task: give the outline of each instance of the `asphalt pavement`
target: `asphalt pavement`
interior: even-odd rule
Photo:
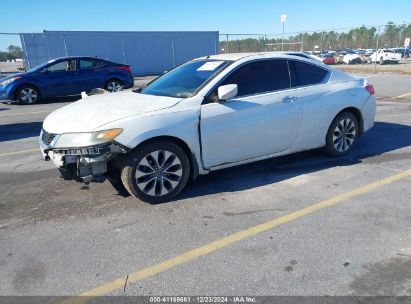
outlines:
[[[42,122],[48,113],[75,100],[75,98],[50,100],[38,105],[24,106],[0,103],[0,295],[75,295],[82,294],[105,295],[375,295],[411,295],[411,76],[388,74],[366,75],[375,88],[378,107],[376,125],[360,139],[350,154],[342,158],[327,158],[318,150],[305,152],[219,171],[198,178],[173,202],[157,205],[144,204],[131,197],[118,196],[109,183],[84,185],[60,179],[54,164],[42,160],[37,141]]]

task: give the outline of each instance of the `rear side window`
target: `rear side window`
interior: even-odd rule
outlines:
[[[291,79],[292,87],[312,85],[318,84],[322,82],[328,73],[328,71],[314,65],[299,61],[289,61],[290,65],[291,75]]]
[[[264,61],[258,61],[247,64],[241,67],[232,74],[221,83],[220,86],[228,84],[238,84],[238,96],[250,95],[283,89],[290,88],[290,81],[287,60],[266,60]]]
[[[96,68],[100,67],[104,65],[104,62],[100,60],[86,59],[81,59],[80,58],[79,63],[81,69]]]

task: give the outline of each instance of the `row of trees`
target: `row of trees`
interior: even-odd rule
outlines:
[[[0,51],[0,62],[10,60],[20,59],[23,58],[23,52],[21,46],[9,45],[6,52]]]
[[[306,32],[297,34],[284,39],[284,50],[300,51],[303,46],[303,50],[330,50],[368,48],[375,48],[377,44],[377,38],[379,47],[400,47],[404,45],[404,39],[411,36],[411,24],[396,25],[390,21],[387,25],[379,27],[361,27],[352,29],[347,32],[327,31],[323,31],[310,33]],[[281,50],[281,46],[282,38],[270,38],[266,36],[255,38],[236,39],[234,40],[229,36],[228,42],[224,40],[220,41],[220,49],[224,52],[236,52]]]

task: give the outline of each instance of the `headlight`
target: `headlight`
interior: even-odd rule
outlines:
[[[83,147],[90,146],[105,143],[110,141],[119,136],[124,129],[118,128],[112,129],[101,131],[85,133],[67,133],[60,135],[54,147],[55,148],[62,148]]]
[[[0,81],[0,86],[5,86],[15,81],[16,80],[20,79],[22,77],[15,77],[8,79],[1,82]]]

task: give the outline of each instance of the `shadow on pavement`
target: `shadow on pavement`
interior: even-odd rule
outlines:
[[[32,137],[39,136],[42,126],[42,122],[28,122],[26,123],[18,123],[12,124],[0,125],[0,142],[10,141],[15,140]]]
[[[37,102],[36,105],[41,104],[63,103],[66,102],[73,102],[77,101],[81,99],[81,95],[71,95],[73,96],[56,97],[43,99]],[[17,102],[9,100],[1,102],[1,103],[7,105],[27,106],[31,106],[30,104],[26,105],[17,103]]]
[[[313,150],[271,159],[218,171],[213,172],[205,176],[201,176],[189,185],[183,193],[176,198],[180,199],[196,197],[224,192],[235,192],[275,183],[301,175],[310,173],[338,166],[349,166],[361,163],[370,163],[371,158],[375,164],[384,162],[384,156],[378,157],[387,152],[406,147],[411,146],[411,126],[384,122],[376,122],[373,128],[361,137],[348,155],[340,158],[333,158],[324,156],[320,150]],[[399,159],[404,159],[404,155],[411,160],[411,153],[397,153]],[[386,159],[385,161],[396,160],[391,157]]]

